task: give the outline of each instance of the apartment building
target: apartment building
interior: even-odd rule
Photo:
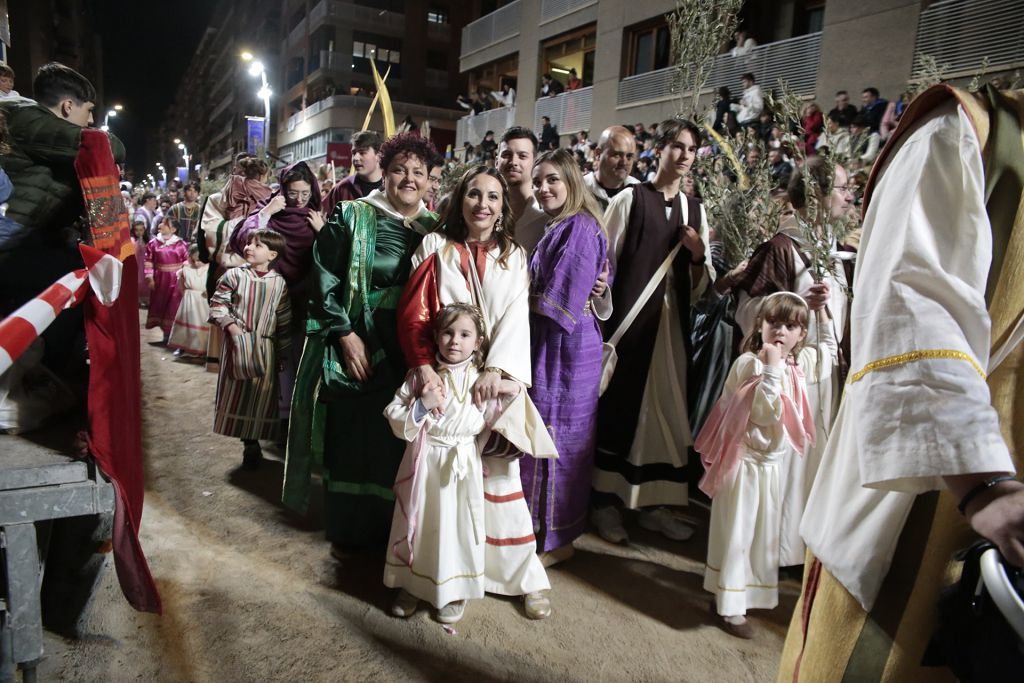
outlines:
[[[246,50],[264,65],[276,96],[274,76],[280,69],[281,0],[221,0],[177,87],[175,98],[158,130],[150,138],[150,157],[161,161],[170,174],[177,167],[184,166],[183,152],[174,141],[181,140],[190,155],[189,165],[201,178],[225,175],[229,172],[234,155],[249,146],[246,116],[264,116],[264,104],[258,93],[262,82],[248,74],[249,65],[239,57]],[[273,130],[268,130],[270,150],[274,148]],[[145,173],[155,173],[155,169],[147,169]]]
[[[276,131],[278,156],[289,162],[305,160],[318,164],[329,158],[337,165],[348,167],[351,135],[362,128],[375,90],[369,61],[374,60],[381,74],[390,69],[387,84],[397,124],[411,118],[417,127],[429,121],[431,138],[440,151],[455,143],[457,122],[464,112],[456,104],[457,95],[464,91],[465,79],[460,73],[457,51],[451,47],[458,44],[460,32],[470,17],[471,4],[455,0],[287,0],[285,4],[282,46],[282,80]],[[369,127],[384,130],[379,108]]]
[[[513,124],[540,129],[542,116],[548,116],[563,136],[619,123],[656,122],[677,113],[681,94],[675,91],[669,31],[665,14],[674,10],[674,0],[477,0],[473,20],[462,31],[460,67],[468,80],[468,90],[495,105],[487,93],[499,89],[504,81],[515,85],[518,97],[514,106],[494,108],[459,120],[457,144],[478,144],[487,130],[500,131]],[[1019,0],[873,0],[869,2],[811,0],[750,0],[740,12],[741,26],[758,45],[742,54],[733,55],[725,44],[713,65],[704,96],[710,104],[712,92],[725,85],[735,96],[741,92],[740,75],[752,71],[765,90],[776,87],[783,78],[797,94],[831,108],[836,89],[848,89],[855,103],[863,87],[876,86],[886,98],[896,98],[923,69],[922,56],[931,56],[944,66],[947,79],[968,79],[981,69],[987,56],[987,74],[1009,73],[1024,66],[1024,17]],[[584,87],[551,97],[540,97],[541,75],[548,72],[565,84],[569,70],[574,68]]]

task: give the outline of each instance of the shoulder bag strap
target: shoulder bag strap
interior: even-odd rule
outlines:
[[[672,250],[652,277],[632,307],[608,342],[612,347],[616,346],[629,328],[668,272],[675,258],[682,246],[681,241]]]

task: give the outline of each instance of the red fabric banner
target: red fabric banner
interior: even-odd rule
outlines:
[[[108,136],[99,130],[84,129],[75,165],[87,205],[95,247],[123,261],[120,294],[111,306],[103,306],[91,290],[86,300],[85,320],[90,362],[88,401],[89,429],[89,450],[101,470],[113,483],[116,493],[113,547],[117,576],[126,599],[136,610],[161,613],[161,602],[138,537],[144,494],[141,439],[140,340],[138,325],[138,264],[131,244],[128,218],[119,191],[119,173],[114,161]]]

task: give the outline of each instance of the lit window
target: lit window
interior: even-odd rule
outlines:
[[[390,50],[382,48],[378,50],[376,58],[381,61],[385,62],[389,62]]]
[[[353,41],[353,56],[359,57],[363,57],[364,47],[364,43],[360,41]]]
[[[448,22],[447,12],[439,9],[433,9],[428,12],[428,22],[432,23],[443,24],[449,23]]]
[[[390,50],[390,58],[388,61],[393,64],[400,64],[400,52],[396,50]]]

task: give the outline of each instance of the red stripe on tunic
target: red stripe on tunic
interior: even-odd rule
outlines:
[[[515,538],[510,538],[496,539],[488,536],[486,539],[487,544],[498,546],[503,546],[522,545],[535,542],[535,537],[532,533],[526,536]]]
[[[517,492],[501,495],[493,494],[485,492],[484,495],[486,501],[494,503],[503,503],[526,498],[522,490]]]

